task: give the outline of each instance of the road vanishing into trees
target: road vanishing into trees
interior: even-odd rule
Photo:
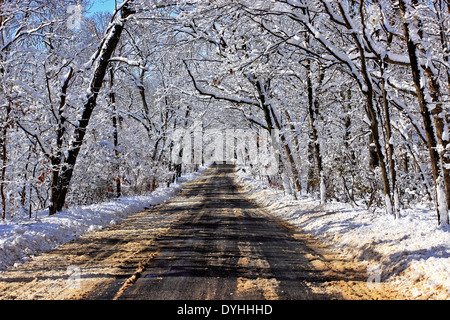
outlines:
[[[126,218],[121,222],[80,238],[3,273],[0,282],[0,297],[4,299],[103,299],[168,300],[183,299],[208,300],[249,299],[253,300],[316,299],[386,299],[399,298],[397,291],[384,286],[370,289],[367,285],[368,276],[364,268],[354,261],[345,259],[311,237],[289,224],[271,215],[266,209],[248,198],[246,194],[234,181],[234,165],[216,165],[209,168],[202,176],[187,184],[180,194],[164,204],[153,207],[146,211]]]
[[[158,238],[154,246],[154,252],[158,253],[148,261],[139,276],[131,283],[126,284],[115,297],[119,299],[201,299],[295,299],[328,298],[328,296],[313,291],[309,284],[331,280],[320,271],[315,269],[305,255],[317,255],[301,241],[295,239],[296,234],[295,230],[265,215],[261,207],[244,196],[234,182],[232,165],[216,165],[204,175],[204,179],[199,183],[189,185],[180,197],[161,208],[168,211],[185,211],[185,215],[172,226],[169,232]],[[106,290],[106,295],[98,294],[94,298],[112,298]]]

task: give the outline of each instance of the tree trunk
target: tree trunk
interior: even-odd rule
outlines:
[[[389,214],[393,214],[391,194],[389,180],[384,157],[382,148],[380,142],[380,138],[379,134],[378,125],[377,115],[374,107],[373,94],[373,88],[368,84],[368,89],[365,93],[367,104],[368,115],[370,120],[370,127],[372,135],[372,141],[375,146],[375,150],[377,155],[378,162],[381,170],[383,185],[384,196],[385,198],[386,212]]]
[[[298,137],[299,137],[299,131],[298,133],[295,124],[294,126],[293,118],[288,110],[285,110],[285,114],[289,122],[290,130],[292,131],[293,135],[294,144],[295,148],[295,152],[297,157],[297,162],[299,169],[302,167],[302,162],[300,150],[300,145]]]
[[[70,80],[73,76],[73,68],[70,68],[70,71],[64,82],[64,83],[61,89],[60,100],[58,111],[55,115],[57,123],[55,153],[50,155],[51,164],[52,166],[51,191],[51,204],[56,203],[59,197],[59,188],[58,186],[61,167],[61,163],[63,162],[63,154],[62,150],[63,144],[63,140],[65,132],[65,123],[66,119],[63,115],[63,111],[66,103],[66,98]],[[52,204],[49,210],[50,210],[50,214],[54,214]]]
[[[269,89],[268,86],[270,86],[270,81],[268,81],[264,84],[257,80],[255,84],[259,97],[265,116],[267,127],[271,134],[273,129],[277,129],[280,134],[280,138],[283,150],[289,162],[295,187],[298,192],[301,192],[301,185],[299,171],[293,155],[293,153],[289,144],[283,128],[277,113],[273,106],[269,103],[266,95]]]
[[[55,214],[57,211],[61,211],[64,205],[79,152],[81,148],[92,113],[96,105],[97,98],[103,82],[111,56],[115,49],[120,39],[127,17],[136,12],[128,7],[131,2],[127,2],[122,8],[120,12],[120,16],[112,24],[104,38],[104,41],[98,52],[97,61],[87,100],[83,108],[82,114],[74,131],[71,144],[69,148],[67,157],[61,165],[58,172],[56,186],[53,190],[52,202],[49,209],[49,215]]]
[[[184,152],[191,152],[191,150],[190,149],[185,151],[184,148],[185,148],[184,143],[185,139],[189,139],[190,142],[190,136],[189,138],[181,137],[182,139],[181,144],[178,155],[178,159],[176,162],[175,169],[176,175],[175,177],[177,178],[181,177],[182,173],[183,163],[183,156]],[[187,129],[188,122],[189,116],[190,118],[191,107],[188,105],[186,109],[185,117],[184,118],[185,120],[184,125],[184,129]]]
[[[447,168],[450,166],[450,158],[446,151],[446,148],[449,142],[445,136],[446,124],[448,117],[447,110],[443,106],[441,99],[441,90],[438,77],[433,71],[430,65],[422,65],[421,66],[428,81],[428,86],[432,102],[435,105],[431,112],[433,117],[438,145],[442,146],[439,150],[440,159],[442,166],[446,191],[447,208],[450,208],[450,169]],[[444,60],[448,66],[449,61],[449,57],[446,51],[448,51],[443,22],[443,18],[438,11],[440,43],[441,42],[444,52]],[[420,39],[423,40],[423,31],[421,28],[422,24],[420,18],[416,17],[419,29],[418,34]],[[447,68],[447,80],[450,85],[450,74]],[[420,51],[427,55],[426,50],[422,48]],[[440,0],[439,5],[442,9],[442,4]],[[418,4],[414,0],[413,5]]]
[[[142,104],[146,118],[150,116],[149,114],[149,110],[146,98],[145,91],[144,82],[144,78],[146,70],[144,69],[142,70],[141,70],[139,78],[139,84],[137,85],[139,93],[141,98]]]
[[[430,159],[436,194],[436,201],[438,224],[448,224],[448,210],[444,180],[444,175],[439,153],[437,149],[437,143],[436,134],[429,106],[425,97],[425,89],[421,84],[421,73],[417,51],[417,46],[410,34],[410,27],[405,17],[407,13],[405,4],[403,0],[399,0],[399,6],[402,16],[403,21],[402,26],[407,46],[410,61],[411,71],[421,113],[427,140],[427,145],[430,155]]]
[[[7,204],[6,203],[7,201],[4,188],[6,183],[7,159],[8,161],[7,152],[7,135],[8,129],[12,121],[11,114],[12,110],[11,103],[7,103],[5,109],[5,118],[3,121],[3,126],[1,129],[0,143],[1,147],[1,152],[0,150],[2,160],[1,175],[0,188],[0,192],[2,200],[2,219],[4,220],[6,217]]]
[[[430,67],[426,66],[424,69],[424,75],[428,78],[428,82],[430,94],[434,107],[431,112],[433,119],[434,123],[437,142],[439,147],[438,149],[439,157],[442,167],[446,191],[446,195],[447,207],[450,207],[450,170],[446,167],[450,165],[450,160],[446,152],[446,148],[448,144],[448,141],[444,139],[445,121],[447,116],[447,112],[443,108],[442,103],[440,100],[441,97],[440,88],[437,78],[432,72]]]
[[[118,199],[121,195],[121,178],[120,174],[119,153],[118,148],[119,144],[118,131],[118,120],[116,108],[115,93],[112,91],[114,82],[114,73],[112,67],[110,70],[110,100],[113,114],[112,115],[113,135],[114,151],[115,167],[114,169],[117,176],[115,177],[116,187],[116,196]]]
[[[391,194],[389,180],[383,152],[380,142],[379,128],[379,124],[374,104],[374,94],[371,75],[366,65],[367,61],[364,44],[358,34],[352,30],[351,35],[359,52],[361,75],[364,80],[364,83],[360,82],[361,90],[366,99],[366,110],[370,123],[369,125],[371,133],[371,137],[374,148],[376,154],[382,177],[384,197],[386,210],[387,214],[393,214]],[[347,27],[350,31],[352,29],[352,25],[347,19],[347,15],[345,14],[345,10],[339,1],[338,6]]]
[[[311,129],[311,133],[314,153],[318,176],[319,185],[320,199],[321,203],[326,203],[326,192],[325,179],[323,169],[322,156],[320,150],[320,145],[318,139],[318,134],[316,125],[317,117],[318,117],[317,110],[318,103],[314,96],[314,91],[312,82],[311,77],[310,62],[308,59],[306,62],[306,70],[308,101],[308,113],[310,121]]]
[[[7,157],[6,139],[7,131],[7,125],[5,125],[5,126],[2,130],[0,139],[1,151],[2,163],[1,172],[0,191],[2,202],[2,219],[5,220],[6,216],[6,198],[4,190],[5,186],[6,175]]]
[[[393,197],[394,201],[393,206],[393,212],[395,217],[399,219],[399,197],[397,188],[396,183],[396,165],[394,157],[394,148],[391,137],[392,137],[392,132],[390,116],[389,105],[387,97],[387,93],[385,88],[385,84],[384,71],[386,65],[384,61],[382,61],[380,66],[382,82],[382,97],[385,120],[385,124],[386,134],[388,142],[388,158],[391,176],[391,190],[393,193]]]

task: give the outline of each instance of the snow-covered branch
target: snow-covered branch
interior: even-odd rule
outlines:
[[[260,106],[260,104],[258,101],[250,99],[243,97],[227,95],[213,91],[209,90],[202,86],[199,82],[194,76],[189,66],[186,61],[183,61],[189,75],[192,81],[195,88],[200,94],[212,97],[213,98],[219,100],[223,100],[239,104],[247,104],[251,105]]]

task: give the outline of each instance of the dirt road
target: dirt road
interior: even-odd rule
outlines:
[[[188,184],[180,194],[167,203],[130,217],[119,223],[62,246],[56,250],[39,256],[24,264],[2,273],[0,281],[0,299],[150,299],[154,300],[191,299],[205,300],[250,299],[284,300],[289,299],[387,299],[402,298],[395,289],[383,286],[369,287],[366,282],[368,276],[357,262],[346,260],[294,227],[270,215],[264,208],[248,199],[234,180],[234,167],[230,165],[218,165],[209,169],[198,179]]]

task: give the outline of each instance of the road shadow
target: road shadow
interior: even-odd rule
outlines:
[[[174,209],[187,212],[171,228],[168,232],[156,239],[153,251],[160,253],[148,263],[136,283],[121,295],[120,299],[242,299],[264,299],[268,298],[285,299],[342,299],[337,293],[332,295],[319,288],[329,281],[364,281],[368,277],[362,272],[348,272],[340,273],[332,272],[327,268],[317,268],[317,261],[325,260],[324,256],[311,246],[312,240],[305,244],[305,238],[299,238],[299,230],[267,214],[262,207],[244,196],[234,180],[234,166],[217,164],[207,171],[201,184],[188,185],[174,205],[170,203],[158,209],[174,213]],[[316,264],[310,262],[312,256]]]

